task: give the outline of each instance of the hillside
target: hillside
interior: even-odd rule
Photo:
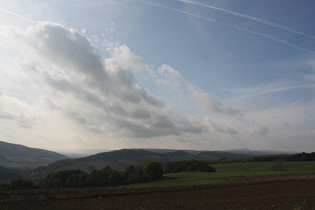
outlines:
[[[163,153],[139,149],[123,149],[109,152],[105,152],[81,158],[63,160],[52,163],[47,166],[40,167],[35,170],[35,172],[43,174],[47,174],[58,171],[62,170],[79,169],[87,171],[91,171],[95,169],[99,169],[108,166],[120,170],[124,169],[128,165],[134,165],[136,166],[148,161],[155,160],[161,162],[167,162],[185,160],[192,160],[192,159],[209,161],[226,160],[249,157],[248,155],[236,154],[228,152],[215,151],[199,152],[196,151],[190,152],[179,150],[167,150]]]
[[[40,149],[27,147],[22,145],[17,144],[13,144],[1,141],[0,142],[0,166],[3,166],[7,168],[16,168],[23,169],[27,168],[32,169],[42,165],[46,165],[53,162],[67,158],[67,156],[51,151]]]
[[[52,163],[47,166],[39,167],[34,171],[37,172],[48,174],[53,172],[62,170],[79,169],[87,171],[91,171],[95,169],[99,169],[106,166],[110,166],[116,169],[122,169],[128,165],[139,165],[143,163],[148,161],[155,160],[162,162],[166,161],[166,157],[161,154],[148,151],[140,150],[130,150],[125,149],[121,150],[100,153],[93,155],[81,158],[73,159],[68,159],[59,161]]]

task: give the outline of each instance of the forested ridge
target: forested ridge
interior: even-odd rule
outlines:
[[[38,181],[34,182],[30,180],[22,178],[16,178],[18,175],[17,171],[9,170],[4,167],[0,167],[3,175],[9,174],[10,175],[15,175],[15,179],[8,183],[0,183],[0,190],[15,190],[20,189],[45,188],[67,188],[90,187],[102,187],[124,185],[136,183],[148,182],[161,179],[165,173],[192,172],[216,172],[215,168],[209,165],[211,162],[203,160],[184,160],[161,163],[157,161],[148,161],[143,164],[134,166],[135,165],[128,165],[122,170],[114,169],[109,166],[99,169],[95,169],[91,168],[87,171],[78,169],[72,170],[64,170],[51,173]],[[304,153],[300,153],[289,155],[274,155],[253,157],[249,159],[241,159],[238,161],[261,161],[270,162],[275,160],[290,161],[315,161],[315,152],[309,153],[302,152]],[[50,165],[55,165],[64,164],[64,161],[58,161]],[[69,162],[73,160],[65,160]]]
[[[186,171],[207,172],[215,172],[215,169],[209,165],[208,161],[198,160],[189,160],[185,161],[178,161],[166,163],[165,164],[155,161],[150,161],[138,166],[129,165],[122,171],[112,168],[108,166],[101,169],[88,172],[80,170],[68,170],[52,173],[34,184],[32,181],[20,178],[12,180],[10,183],[3,183],[0,187],[1,190],[11,190],[24,189],[41,188],[45,189],[54,188],[73,188],[96,187],[105,187],[147,182],[154,181],[162,178],[164,173],[173,173]]]

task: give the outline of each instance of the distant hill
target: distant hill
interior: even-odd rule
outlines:
[[[37,172],[48,174],[53,172],[62,170],[79,169],[87,171],[91,171],[95,169],[99,169],[106,166],[110,166],[116,169],[124,169],[128,165],[139,165],[145,162],[153,160],[164,162],[166,161],[166,157],[162,154],[157,153],[143,150],[124,149],[122,150],[118,150],[109,152],[105,152],[81,158],[63,160],[52,163],[47,166],[39,167],[34,171]]]
[[[68,157],[64,155],[51,151],[40,149],[27,147],[22,145],[9,143],[1,141],[0,142],[0,166],[7,167],[5,168],[26,169],[26,168],[33,169],[42,165],[46,165],[53,162],[64,159],[67,159]]]
[[[221,151],[206,151],[198,154],[198,156],[202,157],[208,160],[214,161],[219,160],[227,160],[236,159],[245,158],[250,156],[252,155],[246,154],[241,154],[229,152]]]
[[[138,149],[123,149],[109,152],[105,152],[81,158],[63,160],[52,163],[47,166],[40,167],[36,169],[36,173],[47,174],[58,171],[63,170],[79,169],[89,171],[102,168],[108,166],[120,170],[124,169],[128,165],[132,165],[136,166],[148,161],[155,160],[161,162],[166,162],[197,159],[196,160],[216,161],[221,160],[227,160],[243,158],[249,157],[249,155],[220,151],[204,151],[182,150],[178,150]]]
[[[68,151],[58,151],[58,153],[60,153],[67,156],[67,157],[72,158],[78,158],[85,157],[99,153],[106,152],[112,151],[111,150],[101,149],[78,149],[80,150]]]
[[[226,150],[226,152],[231,152],[231,153],[247,155],[252,156],[271,155],[288,154],[294,154],[299,152],[286,152],[274,150],[252,150],[244,148],[242,149]]]

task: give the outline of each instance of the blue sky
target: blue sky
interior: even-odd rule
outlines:
[[[315,103],[314,99],[315,81],[315,29],[313,25],[315,18],[315,3],[311,1],[255,1],[147,0],[43,1],[2,1],[0,9],[0,140],[54,150],[138,148],[158,148],[216,150],[244,148],[312,152],[315,145]]]

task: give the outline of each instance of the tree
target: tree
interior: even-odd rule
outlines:
[[[146,180],[149,181],[157,180],[163,177],[163,169],[162,164],[156,161],[151,161],[146,163],[145,163],[143,167],[144,175]]]
[[[108,182],[109,186],[115,186],[123,184],[124,180],[120,172],[114,169],[111,169],[111,170],[108,176]]]
[[[10,190],[10,184],[8,183],[0,183],[0,191]]]
[[[128,165],[130,166],[126,166],[123,172],[123,175],[127,184],[130,184],[135,182],[136,180],[136,168],[132,165]]]
[[[126,167],[122,172],[107,166],[104,168],[99,170],[95,170],[89,173],[79,170],[74,170],[62,171],[51,174],[47,176],[43,179],[38,182],[38,186],[42,188],[61,188],[94,187],[101,187],[114,186],[134,183],[139,182],[143,182],[156,180],[163,177],[163,173],[162,164],[156,161],[152,161],[143,164],[143,165],[136,168],[131,165]]]
[[[108,166],[104,168],[99,170],[95,170],[91,172],[88,176],[88,182],[90,186],[98,187],[113,186],[121,185],[126,183],[126,180],[125,182],[124,177],[121,172],[117,171],[116,169],[112,169]]]
[[[143,168],[143,166],[140,166],[136,168],[135,175],[135,182],[137,183],[141,182],[145,182],[146,180],[145,181],[145,176]]]
[[[10,189],[13,190],[21,190],[32,189],[36,188],[33,183],[32,181],[23,179],[22,178],[18,178],[13,180],[10,182]]]
[[[164,164],[164,172],[167,173],[174,173],[190,171],[209,172],[215,172],[215,170],[214,168],[210,166],[208,162],[203,160],[182,160],[184,161],[179,161],[169,162]]]
[[[95,167],[91,165],[92,166],[89,166],[88,165],[87,170],[90,172],[95,170]]]
[[[104,173],[101,173],[103,172],[99,170],[95,170],[91,172],[90,173],[88,177],[88,181],[89,185],[93,187],[97,187],[106,186],[107,182],[107,175],[105,178]]]
[[[67,180],[66,183],[66,187],[70,188],[87,187],[88,185],[87,183],[88,175],[87,173],[82,171],[82,172],[78,174],[78,173],[70,175]]]
[[[73,174],[69,176],[66,182],[66,187],[69,188],[75,188],[80,187],[79,184],[79,174]]]
[[[205,172],[215,172],[215,169],[209,165],[209,163],[203,160],[199,160],[201,161],[197,161],[196,164],[196,168],[198,171]]]
[[[79,186],[82,187],[88,187],[88,173],[84,172],[81,172],[79,175]]]
[[[43,179],[38,182],[38,185],[43,188],[62,188],[67,187],[68,184],[72,186],[74,181],[75,181],[74,175],[68,183],[67,182],[69,178],[69,177],[75,174],[79,174],[84,171],[78,170],[69,170],[67,171],[62,171],[51,174],[47,176]]]

